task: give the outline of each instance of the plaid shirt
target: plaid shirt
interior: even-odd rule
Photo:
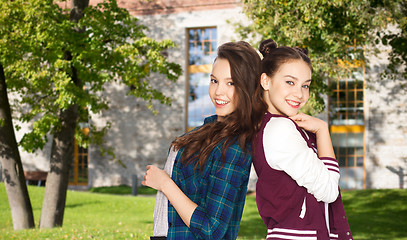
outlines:
[[[236,141],[227,149],[224,162],[221,158],[222,156],[222,142],[213,149],[207,161],[203,171],[194,170],[194,164],[182,165],[180,161],[183,149],[180,149],[174,163],[172,175],[172,179],[189,198],[198,205],[191,218],[190,229],[186,226],[172,205],[169,202],[168,209],[168,213],[169,227],[167,239],[236,239],[242,214],[246,196],[252,158],[250,154],[245,154]],[[205,123],[216,120],[216,115],[205,119]]]

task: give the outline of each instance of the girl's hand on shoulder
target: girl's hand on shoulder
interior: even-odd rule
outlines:
[[[328,129],[328,127],[327,123],[322,120],[308,115],[303,113],[298,113],[297,115],[290,117],[293,120],[298,124],[298,126],[304,129],[313,133],[317,133],[319,130],[324,129]]]
[[[160,191],[164,188],[164,185],[170,181],[171,181],[171,179],[167,173],[159,168],[153,165],[149,165],[145,168],[147,169],[145,176],[143,177],[144,181],[142,181],[142,185],[150,187]]]

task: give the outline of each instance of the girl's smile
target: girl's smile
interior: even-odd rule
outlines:
[[[300,104],[301,103],[296,101],[290,100],[286,100],[287,104],[294,108],[299,108]]]
[[[219,100],[221,99],[215,99],[216,107],[224,107],[227,103],[228,105],[229,101]]]

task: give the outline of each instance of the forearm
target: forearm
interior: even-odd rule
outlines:
[[[318,153],[318,157],[325,157],[336,158],[335,155],[328,127],[326,124],[325,126],[319,129],[316,133],[317,147]]]
[[[190,227],[190,224],[191,218],[195,210],[198,205],[189,199],[181,190],[175,183],[175,182],[171,180],[166,183],[162,190],[162,191],[166,196],[177,212],[178,214],[186,225],[186,226]]]

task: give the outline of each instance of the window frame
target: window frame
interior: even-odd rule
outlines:
[[[78,145],[76,140],[74,140],[74,157],[72,163],[69,180],[69,185],[82,186],[87,186],[89,183],[89,149],[87,148],[83,148]],[[79,178],[84,177],[79,175],[80,171],[80,169],[86,169],[86,182],[82,181],[81,182]],[[89,133],[89,127],[88,129],[87,127],[82,129],[83,133],[87,136]],[[80,163],[79,158],[84,158],[85,156],[87,160],[85,165],[82,160],[82,163]],[[81,148],[85,151],[84,152],[80,152],[80,148]]]

